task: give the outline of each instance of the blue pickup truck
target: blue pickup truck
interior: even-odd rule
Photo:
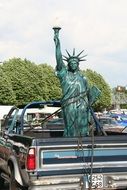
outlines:
[[[49,115],[45,115],[44,113],[32,115],[34,114],[27,110],[35,109],[43,110],[45,106],[52,107],[59,107],[60,103],[58,101],[48,102],[33,102],[25,106],[23,110],[21,110],[15,106],[11,109],[6,118],[0,132],[0,188],[4,187],[4,182],[8,180],[9,186],[9,190],[80,190],[103,189],[107,190],[116,189],[123,189],[127,188],[127,138],[126,134],[120,135],[106,135],[106,133],[91,130],[90,136],[83,137],[67,138],[63,137],[64,123],[61,117],[61,108]]]

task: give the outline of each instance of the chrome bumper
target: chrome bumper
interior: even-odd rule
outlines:
[[[79,190],[83,189],[81,187],[81,178],[83,177],[79,176],[76,177],[72,176],[62,176],[58,177],[60,176],[50,177],[50,176],[42,179],[41,177],[39,180],[31,181],[30,185],[29,190],[51,190],[49,189],[54,190]]]
[[[86,182],[83,175],[81,177],[81,175],[79,176],[59,176],[61,177],[57,176],[53,177],[49,176],[50,177],[40,178],[41,179],[31,181],[30,184],[29,190],[51,190],[49,189],[56,190],[86,190],[90,189],[86,187]],[[127,188],[127,173],[121,173],[117,174],[102,174],[103,176],[104,181],[103,182],[103,187],[102,189],[108,190],[115,189],[122,189]],[[98,187],[92,189],[100,190],[101,188],[96,188]]]

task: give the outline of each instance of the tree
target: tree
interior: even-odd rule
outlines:
[[[2,66],[0,66],[0,104],[3,105],[7,105],[11,104],[10,105],[15,103],[16,99],[15,99],[16,97],[12,87],[11,80],[10,82],[9,77],[7,77],[3,71]]]
[[[55,74],[55,70],[50,66],[46,64],[42,64],[38,65],[29,61],[25,59],[23,60],[19,58],[14,58],[7,61],[5,61],[1,67],[0,74],[1,72],[1,78],[0,83],[1,81],[1,86],[0,95],[1,93],[0,102],[3,103],[12,103],[18,105],[23,105],[28,103],[32,101],[43,100],[47,100],[60,99],[62,94],[62,92],[59,81]],[[98,101],[96,102],[94,106],[96,109],[101,110],[110,106],[111,102],[111,91],[109,86],[105,81],[102,76],[94,71],[90,70],[82,71],[82,73],[87,77],[89,82],[91,86],[94,85],[98,87],[101,91],[101,95]]]
[[[3,67],[3,69],[6,75],[10,78],[13,90],[15,92],[16,98],[16,105],[23,105],[28,103],[28,102],[40,100],[44,100],[43,96],[43,92],[44,92],[43,88],[45,85],[45,81],[40,81],[39,74],[39,70],[36,64],[31,62],[27,60],[26,59],[22,60],[19,58],[13,58],[8,61],[4,62]],[[43,83],[43,86],[42,84],[40,88],[40,83]]]
[[[54,69],[50,66],[46,64],[41,64],[38,66],[39,68],[41,76],[40,74],[40,80],[42,81],[44,80],[46,84],[45,93],[45,99],[48,100],[60,99],[62,94],[60,84],[58,78],[56,77]]]
[[[85,70],[87,71],[82,71],[84,75],[88,78],[88,81],[90,85],[91,86],[95,85],[99,89],[101,90],[101,94],[99,99],[98,100],[94,105],[95,110],[100,110],[100,111],[105,108],[109,108],[111,105],[111,90],[109,86],[106,82],[102,76],[95,71],[93,71],[89,69]]]
[[[42,64],[38,65],[29,61],[25,59],[23,60],[19,58],[13,58],[8,61],[4,62],[3,66],[3,70],[6,76],[8,76],[10,79],[13,91],[15,92],[16,98],[16,105],[24,105],[32,101],[36,101],[41,100],[45,101],[46,100],[56,99],[60,99],[61,95],[61,91],[59,82],[56,76],[55,77],[55,73],[54,69],[46,64]]]

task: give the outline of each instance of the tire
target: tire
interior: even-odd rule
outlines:
[[[3,188],[4,186],[4,184],[5,180],[1,177],[0,178],[0,188]]]
[[[24,190],[24,188],[19,186],[16,180],[15,179],[14,170],[12,170],[10,176],[9,189],[10,190]]]
[[[10,190],[17,190],[17,186],[14,174],[14,171],[12,169],[10,176],[9,189]]]

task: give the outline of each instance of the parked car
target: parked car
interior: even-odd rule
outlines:
[[[111,117],[115,119],[115,121],[116,119],[118,123],[124,126],[127,126],[127,115],[123,114],[112,114]]]
[[[104,131],[109,134],[110,132],[110,134],[114,134],[125,133],[123,134],[127,133],[127,127],[124,126],[117,122],[114,118],[110,117],[100,117],[99,120],[99,122]]]

